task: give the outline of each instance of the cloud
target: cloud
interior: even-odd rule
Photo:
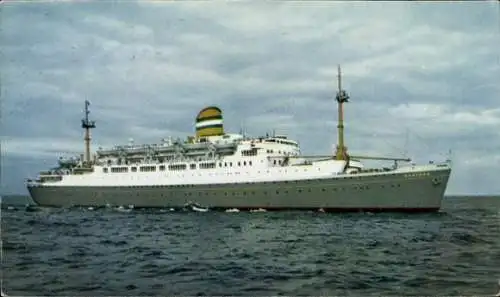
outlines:
[[[443,3],[313,2],[206,3],[202,2],[132,2],[38,3],[22,4],[8,2],[3,5],[2,29],[0,33],[2,56],[2,147],[5,164],[21,158],[31,158],[22,168],[8,167],[8,191],[23,191],[20,181],[26,173],[44,169],[46,163],[35,160],[57,159],[57,152],[83,150],[83,132],[80,126],[84,100],[91,100],[91,117],[97,121],[97,128],[93,132],[93,147],[126,143],[130,137],[137,142],[153,143],[167,136],[183,137],[194,133],[194,118],[199,110],[210,104],[223,108],[226,132],[238,132],[242,128],[252,135],[262,135],[274,129],[300,141],[304,154],[329,153],[336,140],[336,102],[337,64],[342,64],[343,86],[350,94],[350,102],[345,106],[347,142],[350,151],[357,154],[400,155],[406,151],[419,161],[442,158],[450,148],[454,151],[456,168],[449,186],[449,193],[499,192],[498,184],[479,182],[467,172],[497,176],[500,139],[498,129],[500,118],[498,107],[500,70],[498,5],[492,2],[447,4]]]
[[[20,157],[47,158],[54,158],[54,154],[67,154],[74,155],[84,151],[83,141],[79,142],[75,140],[69,140],[65,138],[63,139],[53,137],[55,138],[19,138],[8,141],[2,147],[4,151],[10,155]]]

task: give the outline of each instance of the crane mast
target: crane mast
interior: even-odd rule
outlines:
[[[91,138],[90,133],[90,129],[95,128],[96,126],[94,121],[89,120],[89,115],[90,111],[88,107],[89,107],[90,103],[88,100],[85,100],[85,117],[82,121],[82,128],[85,129],[85,134],[84,138],[85,144],[85,151],[83,163],[84,167],[90,167],[92,162],[90,158],[90,142]]]
[[[338,160],[348,160],[347,149],[344,142],[344,133],[343,104],[348,102],[349,97],[346,91],[342,89],[341,80],[341,69],[339,64],[338,66],[338,90],[336,96],[336,100],[338,104],[338,126],[337,124],[338,132],[338,142],[335,154],[335,158]]]

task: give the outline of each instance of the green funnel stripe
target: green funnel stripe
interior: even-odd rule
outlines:
[[[197,123],[210,120],[223,120],[222,115],[213,115],[215,116],[200,117],[196,119],[196,121]]]

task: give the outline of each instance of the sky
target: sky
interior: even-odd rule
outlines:
[[[453,168],[446,194],[499,194],[500,189],[500,7],[497,1],[461,2],[342,2],[338,1],[276,2],[135,2],[129,1],[17,3],[7,1],[0,5],[1,93],[1,194],[25,193],[24,178],[36,177],[38,171],[54,166],[59,156],[83,153],[83,130],[80,126],[85,100],[91,101],[91,119],[96,120],[97,128],[92,130],[92,149],[128,143],[130,137],[137,143],[155,143],[168,136],[184,138],[194,134],[195,115],[205,106],[216,105],[223,110],[225,132],[239,133],[242,129],[247,135],[258,136],[274,131],[299,141],[304,154],[331,154],[337,139],[337,108],[334,98],[337,87],[337,64],[342,68],[342,85],[351,97],[345,107],[346,146],[351,154],[399,157],[407,155],[417,163],[446,160],[451,149]]]

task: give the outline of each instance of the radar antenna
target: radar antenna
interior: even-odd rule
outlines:
[[[335,157],[338,160],[348,160],[347,149],[344,144],[344,136],[343,113],[343,104],[348,102],[349,97],[346,91],[342,89],[341,80],[341,69],[339,64],[338,67],[338,91],[336,95],[336,100],[338,104],[338,126],[337,124],[338,132],[338,142],[336,150]]]
[[[88,107],[89,107],[90,103],[88,100],[85,100],[85,117],[82,121],[82,126],[85,130],[85,134],[84,138],[85,142],[85,156],[83,164],[88,165],[92,164],[91,163],[90,156],[90,142],[91,138],[90,133],[90,129],[95,128],[95,121],[93,121],[89,120],[89,115],[90,111]]]

